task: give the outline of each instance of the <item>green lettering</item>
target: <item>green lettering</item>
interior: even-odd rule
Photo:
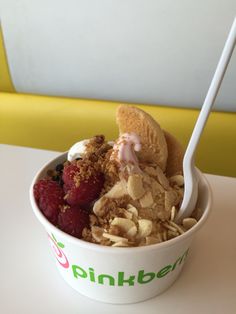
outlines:
[[[95,282],[95,278],[94,269],[93,268],[89,268],[89,275],[91,282]]]
[[[165,276],[165,274],[166,276],[168,272],[169,273],[172,268],[172,265],[168,265],[166,266],[160,270],[157,274],[157,278],[161,278]]]
[[[124,272],[118,272],[118,286],[122,286],[125,284],[123,283],[128,283],[129,286],[134,286],[134,282],[135,276],[132,276],[134,275],[128,277],[128,279],[124,279]]]
[[[140,270],[138,274],[138,280],[137,278],[138,283],[143,284],[147,283],[151,281],[155,278],[155,273],[152,272],[144,273],[144,270]]]
[[[175,263],[174,263],[172,267],[172,271],[176,268],[177,264],[180,265],[183,261],[187,257],[189,249],[187,249],[183,255],[177,259]]]
[[[108,278],[109,282],[110,287],[111,286],[114,286],[115,285],[115,281],[113,277],[109,275],[105,274],[102,274],[98,276],[98,283],[100,284],[104,284],[104,278]]]
[[[72,269],[74,277],[76,278],[80,277],[83,278],[87,278],[87,274],[86,271],[82,268],[76,265],[72,265]]]

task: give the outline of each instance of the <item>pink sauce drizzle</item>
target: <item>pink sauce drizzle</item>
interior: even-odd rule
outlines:
[[[138,166],[138,159],[135,153],[135,151],[137,152],[141,150],[141,146],[140,139],[138,135],[134,133],[125,133],[123,134],[122,134],[114,145],[113,148],[113,153],[111,157],[113,159],[115,159],[122,163],[126,163],[127,164],[129,163],[133,165]]]

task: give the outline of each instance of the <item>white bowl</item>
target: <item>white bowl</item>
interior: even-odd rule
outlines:
[[[87,242],[73,237],[62,231],[49,222],[41,212],[36,203],[33,193],[33,186],[40,179],[45,177],[48,169],[53,169],[58,164],[66,161],[66,152],[48,163],[38,172],[33,180],[30,190],[30,199],[33,210],[36,216],[46,230],[53,251],[56,259],[56,265],[61,275],[67,283],[80,293],[94,299],[105,302],[112,303],[132,303],[145,300],[160,294],[172,285],[180,273],[185,261],[192,241],[195,235],[206,221],[211,207],[212,199],[210,187],[204,175],[199,172],[200,177],[198,202],[196,207],[200,208],[202,213],[198,223],[185,233],[177,237],[162,243],[140,247],[124,248],[103,246]]]

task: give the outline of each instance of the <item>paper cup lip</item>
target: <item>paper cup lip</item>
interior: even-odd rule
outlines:
[[[207,205],[205,208],[201,217],[195,225],[184,233],[172,239],[159,243],[145,246],[124,248],[120,247],[115,247],[105,246],[85,241],[72,236],[66,233],[55,226],[45,217],[39,208],[35,200],[33,190],[34,185],[45,170],[52,163],[66,155],[66,153],[64,153],[50,161],[39,170],[34,177],[30,187],[29,194],[31,204],[33,211],[37,218],[44,227],[49,230],[58,234],[69,242],[89,250],[106,253],[119,254],[130,254],[140,252],[146,252],[152,250],[161,250],[166,249],[179,243],[190,237],[195,233],[202,227],[209,215],[212,203],[212,192],[209,184],[207,180],[204,175],[200,171],[200,182],[204,187],[207,191]]]

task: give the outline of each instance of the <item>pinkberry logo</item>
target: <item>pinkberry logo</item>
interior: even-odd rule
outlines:
[[[141,269],[135,273],[130,274],[122,270],[118,271],[112,274],[104,273],[99,273],[92,267],[86,266],[86,268],[79,266],[81,265],[72,264],[70,265],[68,260],[62,249],[65,247],[63,243],[57,241],[53,234],[49,235],[48,233],[49,241],[55,256],[58,262],[63,268],[67,269],[71,268],[74,279],[81,280],[85,280],[102,285],[117,286],[126,286],[124,285],[133,286],[142,284],[146,284],[154,280],[160,279],[166,276],[170,273],[174,271],[179,267],[183,265],[188,254],[189,249],[186,250],[182,255],[177,258],[171,263],[165,266],[160,269],[149,271]]]
[[[188,248],[182,255],[177,258],[174,262],[154,271],[148,271],[141,269],[135,273],[130,274],[123,271],[119,271],[114,274],[101,273],[97,273],[95,269],[91,267],[85,268],[80,267],[82,266],[76,265],[71,265],[72,270],[74,278],[78,280],[87,280],[91,282],[101,284],[99,285],[120,286],[132,286],[146,284],[154,280],[159,280],[166,276],[170,273],[174,271],[183,264],[186,258],[188,253]]]
[[[56,258],[60,265],[64,268],[69,268],[69,262],[66,256],[62,250],[63,247],[64,249],[64,244],[63,244],[60,242],[58,242],[53,234],[51,234],[51,236],[48,234],[50,244]]]

